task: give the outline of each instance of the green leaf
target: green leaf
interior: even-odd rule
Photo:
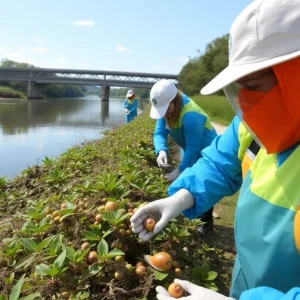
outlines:
[[[54,262],[53,264],[54,268],[59,269],[62,267],[66,257],[66,248],[57,258]]]
[[[43,276],[47,276],[48,275],[48,271],[51,269],[48,265],[44,264],[38,264],[40,265],[36,265],[35,270],[35,272],[39,275]]]
[[[46,238],[42,241],[41,242],[38,246],[38,250],[40,251],[46,247],[55,237],[55,236],[56,235],[52,236]]]
[[[161,281],[167,277],[168,275],[168,273],[157,271],[159,270],[154,269],[154,272],[155,278]]]
[[[83,235],[87,240],[92,241],[99,241],[100,239],[100,237],[91,232],[85,231],[87,232],[83,232]]]
[[[209,271],[208,273],[208,277],[205,279],[208,281],[212,281],[213,280],[217,277],[218,273],[214,271]]]
[[[32,253],[37,251],[37,246],[36,242],[29,238],[21,238],[21,241],[25,249],[26,249],[30,252]]]
[[[0,300],[7,300],[8,298],[4,295],[0,295]]]
[[[68,259],[74,263],[75,263],[76,259],[77,251],[70,247],[66,246],[65,248],[66,252],[66,255]]]
[[[63,215],[62,216],[60,219],[62,221],[70,216],[75,215],[75,213],[73,212],[71,213],[67,213]]]
[[[81,262],[79,261],[83,260],[84,257],[89,253],[90,249],[91,248],[81,251],[83,252],[79,251],[76,253],[76,259],[75,257],[76,262]]]
[[[109,253],[104,256],[109,259],[110,258],[116,257],[117,256],[124,255],[126,254],[122,251],[117,249],[113,249],[113,250],[109,252]]]
[[[215,283],[211,282],[205,282],[203,283],[205,287],[214,291],[218,291],[218,288]]]
[[[41,295],[38,291],[37,293],[31,294],[25,297],[21,298],[21,300],[33,300],[39,297],[40,299],[41,297]]]
[[[108,246],[107,242],[103,239],[99,242],[97,249],[97,251],[99,255],[100,256],[102,257],[107,255],[108,253]]]
[[[21,268],[24,267],[25,269],[31,265],[32,265],[32,264],[35,260],[35,256],[33,255],[29,257],[26,257],[22,260],[18,262],[18,263],[15,267],[16,271],[17,270]]]
[[[25,274],[18,280],[18,281],[14,287],[13,287],[9,297],[9,300],[15,300],[19,299],[20,294],[21,292],[22,286],[24,282]]]
[[[93,276],[97,274],[99,272],[100,272],[103,267],[102,267],[100,262],[97,262],[91,265],[85,270],[84,271],[84,275],[87,276]]]

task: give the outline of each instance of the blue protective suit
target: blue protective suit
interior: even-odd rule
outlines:
[[[300,288],[298,287],[293,288],[290,290],[285,294],[275,289],[274,289],[267,287],[259,287],[243,292],[240,298],[240,300],[300,300]]]
[[[126,114],[126,122],[128,123],[134,119],[137,115],[138,99],[136,98],[132,99],[134,100],[128,101],[126,98],[123,103],[123,107],[129,110],[130,111],[129,114]]]
[[[187,167],[191,167],[201,156],[201,150],[208,146],[217,135],[215,130],[210,122],[208,117],[202,109],[193,101],[184,94],[182,94],[182,107],[180,115],[173,129],[167,129],[165,118],[157,119],[154,135],[154,145],[156,154],[163,150],[168,153],[167,140],[169,134],[175,142],[183,151],[181,163],[178,168],[180,172],[184,171]]]
[[[202,151],[203,158],[199,159],[191,168],[187,168],[178,179],[171,184],[168,191],[170,196],[182,188],[191,192],[195,200],[195,206],[183,212],[188,218],[196,218],[215,204],[225,196],[233,195],[240,189],[235,218],[235,240],[237,252],[232,278],[232,284],[230,293],[233,298],[239,299],[241,292],[261,286],[267,286],[285,293],[292,288],[300,285],[300,208],[299,204],[300,196],[300,148],[299,143],[281,153],[268,155],[264,149],[260,149],[245,175],[244,181],[242,175],[242,165],[249,146],[254,139],[236,116],[233,121],[222,136],[218,136],[211,145]]]

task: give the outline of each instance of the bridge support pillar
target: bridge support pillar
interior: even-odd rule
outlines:
[[[27,91],[27,95],[28,99],[40,99],[44,97],[42,91],[42,87],[37,85],[34,83],[30,81],[28,83]]]
[[[101,91],[101,100],[106,101],[110,100],[109,99],[110,90],[110,86],[102,86]]]

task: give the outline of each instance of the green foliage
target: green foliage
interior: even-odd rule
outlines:
[[[84,94],[80,86],[74,85],[68,85],[54,84],[50,84],[43,88],[43,93],[46,97],[51,98],[59,98],[78,97],[82,97],[85,95]]]
[[[187,63],[182,69],[178,77],[179,84],[182,91],[189,95],[194,95],[199,94],[200,89],[204,86],[228,65],[228,35],[226,35],[219,37],[215,39],[206,46],[205,53],[201,54],[198,50],[199,57],[191,58]],[[222,95],[222,92],[218,93]]]
[[[13,88],[5,86],[0,86],[0,97],[7,98],[25,98],[25,97],[24,93],[13,89]]]
[[[217,95],[209,96],[198,95],[191,98],[209,115],[209,116],[212,121],[215,121],[223,125],[229,125],[235,115],[235,113],[225,96],[219,96]]]

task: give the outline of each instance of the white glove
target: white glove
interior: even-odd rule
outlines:
[[[178,178],[181,173],[177,167],[175,170],[174,170],[170,173],[165,176],[165,178],[169,181],[173,181]]]
[[[160,152],[159,150],[159,154],[157,158],[157,163],[159,167],[163,169],[167,169],[171,167],[168,163],[167,154],[164,150],[161,150]]]
[[[125,107],[125,113],[127,114],[131,112],[126,108]]]
[[[185,297],[181,297],[180,299],[185,300],[235,300],[235,299],[227,297],[209,289],[204,288],[184,280],[175,279],[174,282],[180,284],[185,291],[191,295]],[[157,299],[160,300],[176,300],[176,298],[171,297],[166,289],[161,286],[157,286],[156,289],[157,295]]]
[[[194,206],[194,199],[191,193],[185,189],[181,189],[170,197],[154,201],[138,209],[130,219],[131,223],[131,228],[134,233],[139,233],[139,238],[146,241],[153,237],[157,233],[163,229],[171,219],[175,218],[183,211]],[[157,222],[153,230],[154,231],[149,232],[145,229],[143,224],[144,220],[149,217],[152,218]]]

